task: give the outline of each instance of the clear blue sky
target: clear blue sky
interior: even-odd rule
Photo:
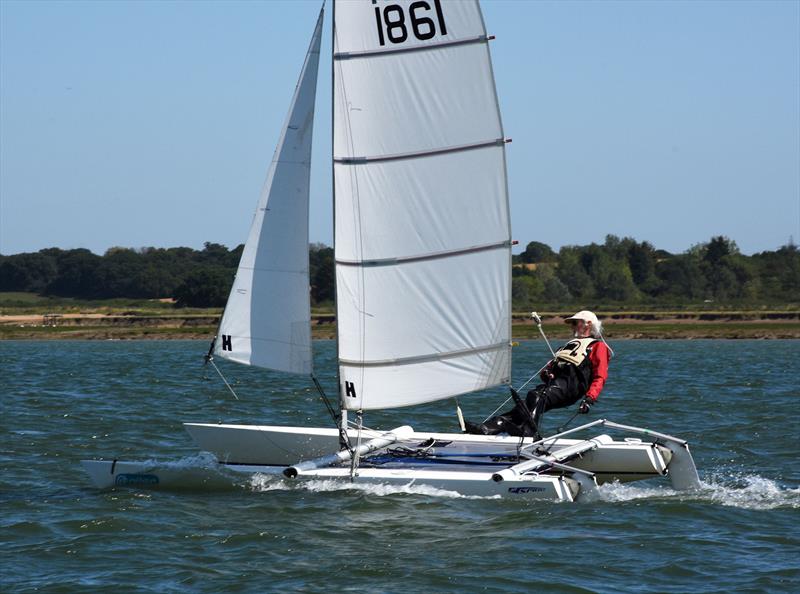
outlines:
[[[523,244],[534,239],[554,246],[602,241],[607,233],[647,240],[676,253],[720,233],[733,238],[745,254],[775,248],[800,235],[800,3],[796,1],[668,2],[533,2],[484,1],[486,28],[498,38],[491,45],[506,134],[514,139],[508,158],[514,236]],[[110,246],[201,246],[207,240],[231,246],[243,243],[318,12],[319,2],[21,2],[0,0],[0,253],[8,254],[50,247],[85,247],[102,254]],[[329,67],[321,66],[312,180],[311,240],[331,244]],[[328,22],[322,47],[329,48]]]

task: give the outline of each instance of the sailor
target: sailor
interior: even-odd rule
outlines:
[[[481,424],[466,423],[467,433],[490,435],[505,433],[516,436],[530,436],[539,437],[538,428],[542,414],[548,410],[570,406],[582,399],[578,412],[585,415],[597,401],[608,376],[609,348],[602,339],[602,326],[596,315],[589,310],[583,310],[564,320],[572,326],[573,338],[555,352],[555,356],[540,373],[541,383],[527,393],[525,406],[517,405],[514,409],[494,417]]]

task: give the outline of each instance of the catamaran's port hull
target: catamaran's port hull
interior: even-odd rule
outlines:
[[[339,433],[334,428],[316,428],[186,423],[185,427],[200,448],[213,454],[219,462],[232,466],[289,466],[298,462],[323,456],[339,449]],[[399,441],[388,449],[388,455],[378,454],[373,458],[384,467],[391,467],[423,464],[441,469],[496,471],[516,463],[520,438],[505,436],[485,436],[444,433],[414,432],[411,437]],[[661,445],[636,439],[628,439],[623,441],[609,441],[569,462],[570,466],[594,473],[598,484],[614,481],[627,482],[666,475],[672,455],[669,449]],[[426,460],[404,459],[397,454],[403,449],[419,450],[423,444],[431,443]],[[583,441],[563,438],[544,445],[552,452]],[[382,432],[363,431],[362,440],[378,437]],[[350,429],[350,438],[355,439],[356,433]],[[525,438],[524,443],[532,443],[531,438]]]

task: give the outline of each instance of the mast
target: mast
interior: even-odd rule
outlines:
[[[333,0],[331,10],[331,48],[330,57],[331,79],[331,177],[332,199],[333,243],[334,255],[336,243],[336,195],[334,149],[334,139],[335,135],[334,122],[335,98],[335,63],[334,56],[336,44],[336,0]],[[340,430],[346,433],[347,429],[347,410],[344,405],[341,383],[340,369],[338,362],[340,357],[339,346],[339,322],[338,299],[336,284],[335,261],[334,257],[334,302],[336,329],[335,336],[336,362],[336,377],[337,391],[340,410]]]

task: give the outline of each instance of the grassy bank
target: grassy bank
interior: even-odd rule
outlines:
[[[0,340],[26,339],[209,339],[214,335],[221,312],[220,308],[196,309],[176,308],[170,300],[120,299],[93,301],[43,297],[28,293],[0,293]],[[714,304],[700,304],[694,309],[673,306],[668,309],[609,307],[595,309],[604,322],[606,337],[612,338],[800,338],[800,308],[796,305],[758,309],[724,308]],[[315,339],[335,338],[335,316],[329,307],[312,311],[312,334]],[[556,340],[567,337],[568,331],[562,320],[573,311],[554,311],[541,311],[545,331]],[[513,337],[518,340],[538,338],[540,333],[525,311],[513,315]]]
[[[161,316],[111,315],[104,316],[73,314],[74,317],[48,318],[46,324],[42,316],[0,316],[0,340],[27,339],[210,339],[216,331],[218,317],[213,315],[192,314],[183,316],[173,314]],[[702,320],[698,317],[675,319],[644,319],[626,318],[618,321],[608,316],[604,334],[610,339],[632,338],[643,339],[696,338],[800,338],[800,318],[763,319],[759,318]],[[332,315],[313,316],[312,335],[317,340],[335,338],[336,326]],[[533,339],[540,337],[537,327],[528,321],[516,320],[512,326],[513,337],[518,340]],[[547,319],[543,325],[545,332],[555,340],[568,337],[567,327],[560,320]]]

